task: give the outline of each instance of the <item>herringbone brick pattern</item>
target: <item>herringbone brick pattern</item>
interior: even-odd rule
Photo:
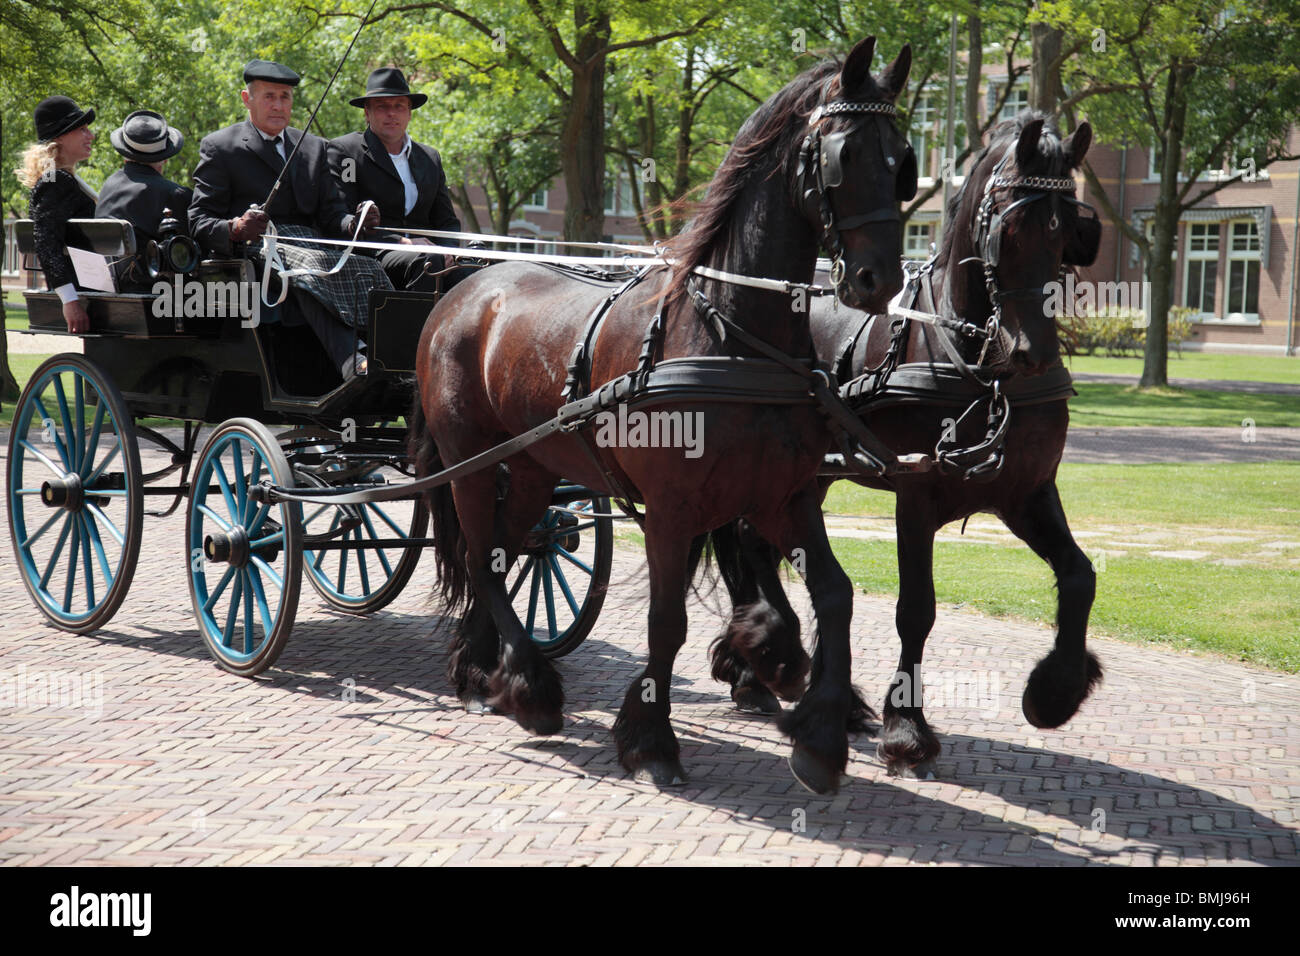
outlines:
[[[14,690],[18,674],[78,673],[102,691],[101,707],[57,708],[33,698],[0,701],[0,860],[12,864],[615,864],[1121,864],[1297,863],[1300,839],[1295,810],[1300,791],[1300,679],[1237,665],[1098,639],[1092,645],[1107,669],[1107,681],[1066,729],[1046,733],[1028,727],[1018,709],[1023,681],[1052,638],[1045,629],[942,610],[927,655],[929,715],[944,741],[936,780],[906,781],[886,777],[869,737],[856,738],[847,781],[836,797],[814,797],[796,784],[784,764],[789,745],[769,721],[736,714],[724,689],[708,676],[706,646],[720,624],[716,596],[694,602],[690,640],[678,659],[673,716],[690,782],[668,793],[632,782],[616,762],[610,732],[617,708],[644,655],[645,573],[639,551],[620,544],[609,602],[591,639],[561,663],[569,704],[562,734],[534,739],[508,718],[466,716],[443,677],[446,650],[429,603],[433,561],[426,559],[409,589],[387,610],[365,621],[327,611],[305,585],[297,627],[278,665],[260,679],[237,678],[214,667],[197,637],[182,569],[183,519],[148,520],[139,571],[127,603],[106,630],[91,636],[66,635],[39,622],[13,567],[6,526],[0,577],[0,673]],[[853,625],[856,681],[877,701],[896,660],[891,602],[859,595]]]

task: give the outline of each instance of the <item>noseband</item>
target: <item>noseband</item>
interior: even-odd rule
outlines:
[[[798,168],[800,190],[806,205],[816,196],[823,229],[822,242],[832,261],[830,276],[832,285],[838,289],[845,277],[844,250],[841,233],[873,222],[900,221],[900,216],[896,203],[837,219],[830,198],[830,190],[841,186],[844,181],[842,153],[848,137],[854,129],[823,135],[819,123],[823,118],[844,113],[874,114],[897,118],[897,109],[892,103],[877,101],[856,102],[840,100],[817,106],[809,118],[810,129],[801,146]],[[895,191],[901,194],[908,183],[914,193],[917,166],[909,143],[901,159],[886,152],[882,135],[881,146],[887,168],[901,176]]]

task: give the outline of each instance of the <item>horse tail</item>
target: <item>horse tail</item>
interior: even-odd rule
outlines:
[[[424,492],[424,502],[429,511],[439,580],[437,591],[446,612],[453,613],[472,601],[472,588],[467,569],[467,549],[452,495],[450,482]],[[440,472],[445,467],[428,426],[418,389],[409,418],[408,453],[414,463],[417,478]]]

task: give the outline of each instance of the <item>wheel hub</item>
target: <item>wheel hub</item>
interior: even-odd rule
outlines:
[[[247,565],[250,557],[249,539],[244,528],[237,525],[228,532],[216,531],[206,536],[204,542],[204,553],[207,560],[214,563],[228,563],[239,569]]]
[[[83,506],[85,498],[80,476],[74,473],[68,473],[62,478],[47,480],[41,485],[41,500],[48,508],[60,507],[70,512],[80,511]]]

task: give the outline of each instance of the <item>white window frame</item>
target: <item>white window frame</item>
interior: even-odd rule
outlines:
[[[1262,238],[1257,220],[1251,219],[1231,220],[1227,221],[1227,268],[1224,273],[1224,322],[1236,324],[1258,325],[1261,321],[1259,312],[1236,312],[1230,310],[1231,274],[1234,263],[1241,262],[1245,263],[1254,262],[1257,268],[1256,308],[1261,292],[1264,267],[1262,259]],[[1254,248],[1234,249],[1233,236],[1235,228],[1239,224],[1251,226],[1253,230],[1252,236]]]
[[[1015,119],[1022,110],[1029,107],[1029,88],[1026,82],[1017,82],[1010,90],[998,116],[998,122]],[[1015,108],[1012,108],[1013,98],[1016,104]],[[1023,102],[1021,95],[1023,93]]]
[[[935,241],[937,222],[933,220],[921,220],[911,219],[906,223],[904,239],[904,258],[911,260],[924,261],[930,258],[930,246]],[[912,234],[914,229],[924,229],[926,234],[919,250],[914,247],[912,241]]]
[[[1192,262],[1213,262],[1215,266],[1215,276],[1212,294],[1212,307],[1216,307],[1218,300],[1218,287],[1221,276],[1219,267],[1222,247],[1222,231],[1219,222],[1193,222],[1187,224],[1185,243],[1186,251],[1183,273],[1183,304],[1190,308],[1189,286]],[[1214,249],[1193,249],[1193,241],[1198,227],[1205,227],[1208,231],[1204,234],[1206,238],[1214,236]],[[1219,321],[1217,313],[1200,311],[1196,314],[1193,320],[1197,322],[1210,322]]]
[[[931,94],[923,92],[917,99],[909,119],[908,140],[916,157],[918,168],[918,189],[927,188],[934,183],[933,155],[937,145],[937,129],[938,111]]]
[[[549,189],[544,187],[533,194],[534,197],[539,191],[542,197],[542,202],[540,205],[529,202],[524,203],[521,208],[526,211],[549,211]]]

